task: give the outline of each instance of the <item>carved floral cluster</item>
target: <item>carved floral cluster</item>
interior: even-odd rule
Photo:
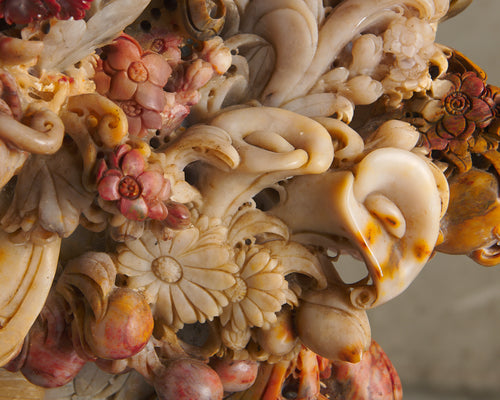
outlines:
[[[239,350],[245,347],[249,338],[248,328],[259,327],[267,329],[277,320],[276,314],[287,301],[288,284],[281,270],[280,261],[269,252],[265,247],[255,245],[246,249],[240,249],[235,256],[235,260],[240,270],[234,285],[225,291],[230,300],[229,306],[225,307],[220,318],[221,326],[226,327],[223,333],[223,340],[226,335],[228,339],[224,341],[231,349]]]
[[[432,125],[423,135],[423,144],[427,149],[440,151],[462,171],[467,171],[472,165],[471,152],[481,151],[477,143],[481,135],[497,116],[498,98],[490,86],[486,85],[485,81],[479,77],[475,71],[470,71],[462,74],[457,73],[446,75],[445,80],[450,83],[445,87],[450,87],[448,91],[439,98],[428,101],[422,109],[422,117]]]
[[[198,90],[202,87],[213,77],[214,73],[222,74],[229,68],[231,55],[219,37],[205,42],[198,57],[185,61],[181,59],[180,47],[184,40],[172,34],[155,39],[150,48],[155,50],[143,50],[139,42],[129,35],[122,34],[111,44],[105,47],[97,65],[94,80],[97,92],[106,96],[117,103],[125,112],[129,125],[129,134],[144,138],[154,130],[162,130],[166,135],[178,127],[190,112],[190,107],[198,103],[200,96]]]
[[[52,17],[59,19],[66,20],[71,18],[78,19],[84,18],[86,12],[90,7],[93,0],[0,0],[0,17],[5,19],[8,24],[26,24],[33,21],[46,19]]]
[[[102,56],[98,64],[94,78],[97,92],[107,96],[118,104],[125,112],[129,125],[129,134],[141,137],[146,136],[148,129],[160,129],[162,125],[161,113],[167,104],[167,99],[162,87],[167,83],[172,70],[167,60],[155,52],[144,52],[138,42],[129,35],[122,34],[111,45],[104,47]]]
[[[139,240],[127,241],[118,247],[118,272],[127,276],[127,286],[142,292],[151,305],[155,319],[160,324],[164,324],[177,330],[184,325],[211,320],[222,312],[222,307],[228,306],[228,297],[223,293],[236,283],[234,275],[238,267],[231,261],[231,250],[225,242],[227,230],[221,225],[202,229],[197,226],[178,231],[167,237],[163,237],[151,231],[146,231]]]
[[[383,81],[386,90],[391,91],[396,91],[402,93],[414,91],[418,92],[429,88],[432,80],[428,72],[428,65],[429,61],[436,51],[434,42],[435,36],[435,29],[427,22],[416,17],[407,18],[401,17],[392,21],[383,36],[384,41],[383,48],[385,53],[391,55],[394,59],[393,66],[390,70],[388,75]]]
[[[165,201],[169,199],[170,193],[170,181],[164,177],[162,173],[154,170],[146,170],[146,162],[141,152],[128,145],[121,145],[109,155],[108,162],[101,160],[97,176],[97,187],[100,198],[107,201],[116,203],[117,208],[127,219],[141,221],[147,218],[158,220],[165,220],[169,214]]]

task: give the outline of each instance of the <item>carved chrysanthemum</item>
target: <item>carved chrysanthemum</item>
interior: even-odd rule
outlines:
[[[225,244],[226,230],[223,226],[214,226],[201,230],[197,225],[181,231],[173,231],[170,237],[165,238],[148,229],[139,240],[127,241],[118,247],[118,272],[127,276],[127,287],[141,290],[152,305],[153,314],[156,320],[177,330],[186,324],[208,321],[221,314],[222,308],[228,304],[228,299],[224,291],[235,285],[234,274],[238,268],[231,260],[231,249]]]
[[[281,270],[279,260],[273,257],[269,249],[256,245],[241,249],[236,255],[235,260],[241,269],[234,285],[225,291],[230,303],[224,309],[220,319],[223,329],[232,332],[245,332],[248,328],[255,327],[269,328],[276,320],[276,314],[287,301],[288,284]],[[225,343],[230,347],[241,347],[232,345],[232,343]]]

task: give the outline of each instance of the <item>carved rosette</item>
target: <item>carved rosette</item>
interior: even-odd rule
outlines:
[[[169,236],[163,237],[148,230],[137,240],[129,240],[117,248],[118,272],[126,276],[126,286],[139,290],[145,295],[151,305],[157,322],[179,330],[183,325],[210,320],[221,314],[222,308],[229,303],[224,291],[237,283],[234,274],[238,268],[231,260],[231,250],[225,243],[227,231],[223,226],[208,227],[204,230],[194,226],[180,231],[171,232]]]

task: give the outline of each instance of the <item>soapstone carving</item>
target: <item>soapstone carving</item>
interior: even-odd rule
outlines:
[[[482,265],[493,266],[500,260],[498,177],[500,173],[499,136],[500,89],[487,83],[485,73],[458,51],[434,42],[439,22],[463,10],[471,1],[423,0],[179,0],[175,1],[87,0],[0,1],[0,175],[0,366],[45,389],[45,399],[327,399],[402,399],[401,382],[386,355],[372,338],[367,310],[393,300],[410,285],[436,251],[468,255]],[[365,275],[354,283],[342,279],[337,262],[352,256],[366,265]]]

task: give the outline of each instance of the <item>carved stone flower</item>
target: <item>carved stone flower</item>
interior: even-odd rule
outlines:
[[[435,29],[427,22],[416,17],[408,18],[403,17],[393,20],[383,35],[384,43],[383,49],[385,53],[392,56],[394,60],[388,75],[382,82],[384,86],[389,92],[408,91],[421,91],[428,88],[431,82],[430,76],[428,72],[428,65],[430,59],[436,51],[434,43],[435,33]]]
[[[90,8],[92,0],[4,0],[0,0],[0,17],[5,19],[8,24],[26,24],[36,20],[46,19],[52,17],[65,20],[70,18],[81,19],[85,16],[85,12]]]
[[[276,314],[287,301],[288,283],[280,270],[280,264],[278,259],[274,258],[269,250],[260,246],[255,245],[249,248],[240,250],[235,259],[240,268],[239,275],[236,279],[236,284],[226,291],[229,297],[230,303],[224,310],[220,318],[222,326],[228,326],[232,332],[244,331],[250,327],[261,327],[267,330],[277,319]]]
[[[458,167],[466,171],[471,167],[471,159],[468,142],[476,131],[487,127],[495,117],[495,102],[491,96],[491,92],[481,78],[474,71],[469,71],[462,74],[450,74],[445,78],[451,82],[451,90],[440,99],[429,101],[422,111],[423,117],[434,125],[424,135],[424,145],[431,150],[443,150],[453,159],[457,158],[456,163]]]
[[[222,308],[229,303],[224,291],[235,285],[234,274],[238,268],[231,260],[231,251],[225,243],[226,229],[221,226],[210,227],[205,230],[194,226],[184,230],[173,232],[171,237],[164,238],[148,229],[139,240],[128,241],[118,247],[118,254],[117,258],[118,272],[127,276],[127,286],[142,291],[152,306],[153,313],[156,321],[178,330],[185,324],[211,320],[222,312]]]
[[[168,217],[168,209],[164,202],[170,197],[170,183],[160,172],[152,170],[145,170],[146,163],[142,154],[137,149],[133,149],[128,145],[121,145],[109,156],[109,169],[104,160],[101,163],[97,178],[97,188],[100,196],[103,200],[115,202],[119,210],[127,219],[141,221],[147,218],[162,220]]]
[[[127,116],[130,134],[141,137],[146,135],[148,129],[160,129],[162,125],[162,118],[160,114],[166,106],[166,98],[163,89],[171,74],[172,70],[167,60],[158,54],[150,51],[143,52],[142,48],[136,40],[126,34],[122,34],[110,45],[105,47],[102,56],[103,60],[98,65],[94,79],[97,91],[119,104]]]

